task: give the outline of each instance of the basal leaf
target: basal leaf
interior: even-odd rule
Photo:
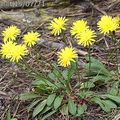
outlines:
[[[19,120],[17,118],[13,118],[10,120]]]
[[[65,103],[62,107],[61,112],[63,115],[68,115],[68,105],[66,104]]]
[[[65,69],[62,73],[63,78],[66,80],[68,80],[68,68],[66,71]]]
[[[119,82],[115,82],[111,88],[109,92],[109,94],[113,95],[117,95],[119,90]]]
[[[113,79],[109,76],[101,75],[97,75],[90,80],[94,82],[99,81],[107,82]]]
[[[74,100],[69,99],[68,104],[68,108],[69,112],[73,115],[76,115],[77,109],[76,104],[72,101]]]
[[[95,97],[91,99],[93,101],[101,107],[103,111],[104,110],[106,112],[110,112],[110,108],[105,106],[103,103],[103,102],[100,98],[96,97]]]
[[[7,115],[7,120],[11,120],[11,117],[10,110],[8,110]]]
[[[41,113],[39,114],[44,114],[50,110],[50,108],[51,110],[53,106],[48,107],[50,106],[45,106],[45,107]]]
[[[52,64],[53,68],[53,73],[55,77],[59,79],[62,78],[62,74],[57,65],[56,64]]]
[[[69,68],[68,69],[68,79],[70,80],[74,73],[76,72],[77,68],[77,63],[75,62],[71,62],[71,64]]]
[[[21,100],[28,100],[39,97],[39,95],[32,93],[24,93],[20,94],[18,98]]]
[[[110,100],[102,100],[103,104],[107,106],[105,107],[116,108],[117,108],[117,105],[113,102]]]
[[[47,101],[47,105],[50,106],[51,106],[52,102],[53,103],[56,96],[56,94],[52,94],[48,96]]]
[[[92,99],[95,103],[99,104],[102,109],[106,112],[110,112],[112,108],[117,108],[117,105],[113,102],[109,100],[102,100],[99,98],[95,97]]]
[[[108,94],[104,95],[103,96],[108,98],[118,103],[120,103],[120,96],[116,96]]]
[[[48,100],[45,100],[43,101],[36,106],[33,112],[33,117],[37,116],[41,111],[42,113],[42,111],[46,105],[46,101]]]
[[[45,120],[56,112],[58,111],[55,110],[53,111],[52,111],[47,114],[43,116],[41,120]]]
[[[84,91],[80,91],[79,95],[81,98],[90,97],[91,97],[95,94],[91,91],[83,90]]]
[[[92,82],[89,81],[87,82],[82,83],[80,89],[89,89],[95,87],[95,84]]]
[[[28,108],[28,111],[30,111],[34,106],[38,104],[39,101],[40,103],[40,100],[36,100],[32,102]]]
[[[85,104],[81,105],[78,106],[77,116],[81,116],[87,109],[87,105]]]
[[[97,76],[98,73],[101,74],[108,76],[110,75],[110,72],[107,72],[109,71],[100,65],[96,63],[91,63],[90,71],[90,75],[93,75],[91,74],[95,75],[96,74]],[[88,71],[88,76],[89,74],[89,64],[86,64],[85,69],[86,67],[86,71]]]
[[[62,102],[63,98],[63,96],[57,96],[54,102],[54,107],[55,109],[59,108]]]
[[[41,80],[36,80],[32,82],[32,85],[35,86],[46,85],[45,81]]]
[[[51,80],[55,80],[56,78],[54,74],[53,73],[49,73],[48,76]]]
[[[86,59],[91,63],[90,66],[91,64],[90,71],[92,72],[89,72],[89,63],[85,65],[86,72],[87,70],[88,72],[88,76],[94,75],[97,74],[95,75],[99,74],[97,73],[102,74],[106,76],[110,76],[110,72],[105,68],[104,64],[103,64],[98,60],[92,57],[90,59],[91,60],[90,62],[88,57]]]
[[[44,85],[45,86],[49,86],[53,88],[56,86],[49,80],[51,79],[46,78],[42,78],[38,79],[38,77],[36,80],[32,82],[32,85],[35,86],[40,86]]]

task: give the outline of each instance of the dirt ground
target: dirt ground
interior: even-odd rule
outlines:
[[[55,61],[56,59],[56,53],[61,46],[63,46],[63,45],[60,41],[60,36],[59,38],[51,36],[47,29],[47,27],[49,20],[53,18],[53,16],[66,16],[69,20],[70,18],[70,24],[74,21],[82,18],[88,21],[88,23],[96,29],[96,23],[99,19],[101,15],[106,14],[116,16],[116,15],[120,16],[120,0],[93,0],[93,2],[88,2],[82,1],[84,2],[79,1],[78,3],[74,3],[74,2],[67,6],[51,7],[42,8],[36,9],[37,8],[18,9],[14,9],[6,11],[1,9],[0,14],[0,33],[6,27],[13,24],[18,26],[22,29],[23,33],[27,32],[25,31],[36,30],[41,34],[40,41],[33,49],[30,49],[30,55],[25,57],[25,61],[33,68],[34,68],[39,71],[49,72],[50,68],[50,66],[46,63],[52,60]],[[27,106],[29,105],[29,101],[25,101],[15,100],[14,97],[20,93],[31,91],[31,83],[32,79],[28,73],[27,74],[26,69],[18,67],[19,66],[6,60],[3,60],[0,56],[0,120],[6,120],[6,114],[8,109],[10,109],[12,115],[19,119],[20,120],[37,120],[37,118],[32,118],[30,113],[27,112]],[[63,116],[59,114],[55,115],[54,115],[50,118],[47,120],[113,120],[113,119],[119,112],[119,108],[118,110],[114,110],[110,113],[108,114],[101,111],[98,107],[94,106],[90,108],[88,108],[88,110],[83,117],[84,118],[78,118],[70,116]],[[106,57],[107,53],[100,47],[105,43],[99,38],[97,38],[96,43],[94,46],[94,51],[93,55],[100,59],[101,61],[107,65],[108,61],[106,61]],[[80,51],[79,57],[84,61],[85,53],[87,52],[86,49],[81,46],[76,46],[76,43],[75,45]],[[114,69],[114,65],[111,61],[110,67]],[[72,37],[68,34],[68,39],[72,41]],[[2,37],[0,34],[0,44],[2,44]],[[120,37],[119,31],[116,33],[118,38]],[[37,55],[41,53],[41,56]],[[110,48],[110,43],[109,46]]]

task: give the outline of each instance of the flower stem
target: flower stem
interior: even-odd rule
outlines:
[[[63,36],[62,40],[65,44],[67,47],[67,43],[65,34],[63,32]]]
[[[90,45],[89,46],[88,51],[89,63],[89,75],[91,72],[91,56]]]
[[[115,63],[117,67],[116,70],[117,68],[117,73],[119,73],[119,67],[118,54],[119,45],[119,41],[116,40],[116,38],[115,33],[112,33],[111,35],[114,46],[113,53],[112,51],[112,56],[114,56],[114,51],[115,53]]]

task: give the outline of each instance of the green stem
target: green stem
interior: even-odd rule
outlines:
[[[66,89],[69,94],[71,90],[71,85],[69,84],[69,80],[66,80],[65,83],[63,82],[64,78],[61,72],[59,70],[59,72],[61,76],[62,77],[58,78],[58,80]],[[53,66],[50,62],[50,66],[53,67]],[[57,70],[55,67],[53,68]]]
[[[66,87],[68,93],[70,93],[72,88],[70,83],[69,80],[66,80],[66,85],[67,89]]]
[[[77,69],[78,81],[80,85],[80,81],[81,77],[79,73],[78,60],[77,63]]]
[[[89,46],[88,50],[89,62],[89,75],[91,72],[91,56],[90,45]]]
[[[63,32],[63,39],[62,40],[65,44],[67,47],[67,43],[65,34]]]
[[[117,73],[119,73],[119,67],[118,54],[118,49],[120,49],[116,46],[118,45],[119,46],[119,41],[116,40],[115,33],[112,33],[111,35],[114,46],[113,52],[112,53],[112,57],[114,57],[113,53],[114,54],[115,52],[115,61],[116,59],[115,63],[117,67],[116,70],[117,68]]]

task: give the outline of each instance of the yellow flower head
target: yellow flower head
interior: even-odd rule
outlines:
[[[102,16],[100,21],[97,23],[98,27],[101,32],[101,33],[106,34],[110,32],[116,31],[119,27],[119,17],[115,17],[113,18],[110,16],[104,15],[106,16]]]
[[[18,35],[22,32],[21,31],[18,27],[17,29],[17,26],[11,25],[13,26],[10,26],[3,31],[2,34],[4,38],[3,41],[4,39],[4,43],[6,43],[8,41],[14,41],[16,39],[17,35]]]
[[[11,53],[12,49],[14,49],[16,45],[16,43],[14,43],[11,41],[8,42],[4,44],[3,43],[0,51],[0,53],[1,53],[3,58],[5,58],[9,59],[11,57]]]
[[[12,49],[11,54],[11,61],[16,62],[18,62],[21,58],[22,60],[22,56],[23,58],[28,52],[26,45],[17,45]]]
[[[66,67],[70,65],[70,62],[75,62],[75,60],[74,59],[78,57],[77,52],[74,48],[70,47],[65,47],[63,50],[62,48],[60,52],[58,52],[58,63],[62,66]]]
[[[22,60],[22,57],[26,55],[28,52],[27,47],[24,45],[16,45],[18,44],[11,42],[13,41],[9,41],[9,42],[3,44],[1,48],[0,53],[1,53],[3,58],[9,59],[14,62],[14,61],[18,62],[21,58]]]
[[[80,44],[84,46],[88,46],[92,45],[95,41],[94,39],[96,36],[95,32],[92,30],[88,29],[84,31],[79,34],[78,39],[78,44]]]
[[[83,20],[78,20],[74,22],[73,21],[73,26],[71,27],[71,31],[70,31],[72,35],[78,36],[77,35],[79,34],[83,31],[89,28],[89,26],[87,26],[87,22]]]
[[[115,17],[114,16],[113,21],[117,23],[115,24],[119,24],[120,20],[120,18],[119,17]]]
[[[31,47],[31,46],[36,44],[36,43],[39,39],[40,34],[37,32],[36,32],[30,31],[32,32],[28,32],[28,33],[24,35],[23,39],[25,44]]]
[[[52,32],[51,33],[56,36],[57,35],[61,35],[59,34],[63,31],[61,30],[66,30],[65,26],[67,21],[69,20],[64,17],[57,17],[59,18],[54,18],[52,22],[51,20],[50,27],[48,28],[52,29]]]

